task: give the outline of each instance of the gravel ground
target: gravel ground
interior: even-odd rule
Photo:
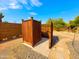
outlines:
[[[38,44],[35,48],[37,48],[38,52],[30,48],[29,47],[24,45],[25,44],[20,44],[23,43],[22,40],[22,38],[15,40],[10,41],[3,43],[0,44],[0,59],[49,59],[47,58],[52,59],[79,59],[79,34],[76,34],[76,37],[74,38],[76,38],[74,42],[75,43],[71,43],[73,42],[74,34],[70,32],[65,32],[59,31],[61,32],[54,31],[53,35],[54,34],[55,37],[56,35],[59,39],[59,40],[52,48],[49,54],[49,57],[46,57],[45,54],[45,52],[47,56],[49,50],[47,49],[46,49],[48,45],[46,44],[49,44],[45,42],[47,42],[47,40],[43,42],[45,43]],[[40,53],[39,54],[40,50],[42,53],[43,50],[44,55]],[[41,46],[43,49],[40,48]],[[44,44],[43,46],[41,45]],[[39,51],[39,47],[40,49]],[[47,46],[44,46],[45,45]]]
[[[13,39],[8,41],[2,42],[0,42],[0,52],[5,49],[10,47],[14,47],[18,45],[23,42],[22,39],[23,38],[16,38],[18,39]]]
[[[79,34],[77,33],[75,37],[74,44],[73,41],[74,37],[74,33],[61,31],[60,32],[54,31],[54,35],[59,37],[59,42],[57,43],[56,44],[51,50],[49,55],[49,59],[79,59]]]
[[[22,38],[18,38],[20,39],[16,39],[14,40],[8,41],[1,43],[0,44],[0,59],[49,59],[47,57],[40,53],[27,46],[23,44],[21,43],[23,43]],[[40,45],[35,46],[38,48],[39,46]]]
[[[14,47],[7,48],[0,53],[0,59],[48,59],[48,58],[38,53],[27,46],[26,46],[22,44],[19,45]]]

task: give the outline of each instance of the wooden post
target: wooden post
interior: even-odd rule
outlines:
[[[2,18],[4,17],[2,13],[0,13],[0,22],[2,22]]]
[[[53,43],[53,39],[52,41],[53,37],[53,25],[51,21],[49,28],[49,33],[48,31],[49,37],[49,48],[51,48]]]

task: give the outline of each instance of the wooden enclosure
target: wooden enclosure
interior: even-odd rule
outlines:
[[[20,34],[21,36],[22,31],[21,33],[22,29],[21,31],[21,24],[11,23],[6,23],[0,22],[0,40],[3,40],[5,38],[9,39],[13,37],[14,36],[19,37]]]
[[[44,24],[42,24],[41,26],[41,30],[42,34],[41,32],[42,36],[43,37],[47,37],[48,39],[48,33],[50,25]]]
[[[48,34],[51,30],[53,34],[53,23],[52,25],[48,24],[42,24],[41,27],[42,37],[47,37],[48,39],[49,36]]]
[[[41,40],[41,22],[35,20],[34,21],[32,17],[31,19],[24,21],[22,21],[22,29],[23,41],[32,46],[36,45],[35,44]]]

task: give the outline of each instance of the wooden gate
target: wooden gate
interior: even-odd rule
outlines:
[[[49,48],[51,48],[53,43],[53,26],[52,22],[49,24],[42,24],[41,27],[42,37],[46,37],[49,38]]]

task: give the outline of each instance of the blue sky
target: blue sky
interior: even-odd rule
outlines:
[[[0,0],[0,12],[4,12],[2,13],[6,16],[3,18],[3,21],[14,22],[18,23],[21,22],[21,19],[25,19],[26,21],[29,17],[33,16],[36,20],[41,20],[44,24],[48,18],[63,18],[66,22],[73,19],[77,16],[79,15],[79,0]]]

